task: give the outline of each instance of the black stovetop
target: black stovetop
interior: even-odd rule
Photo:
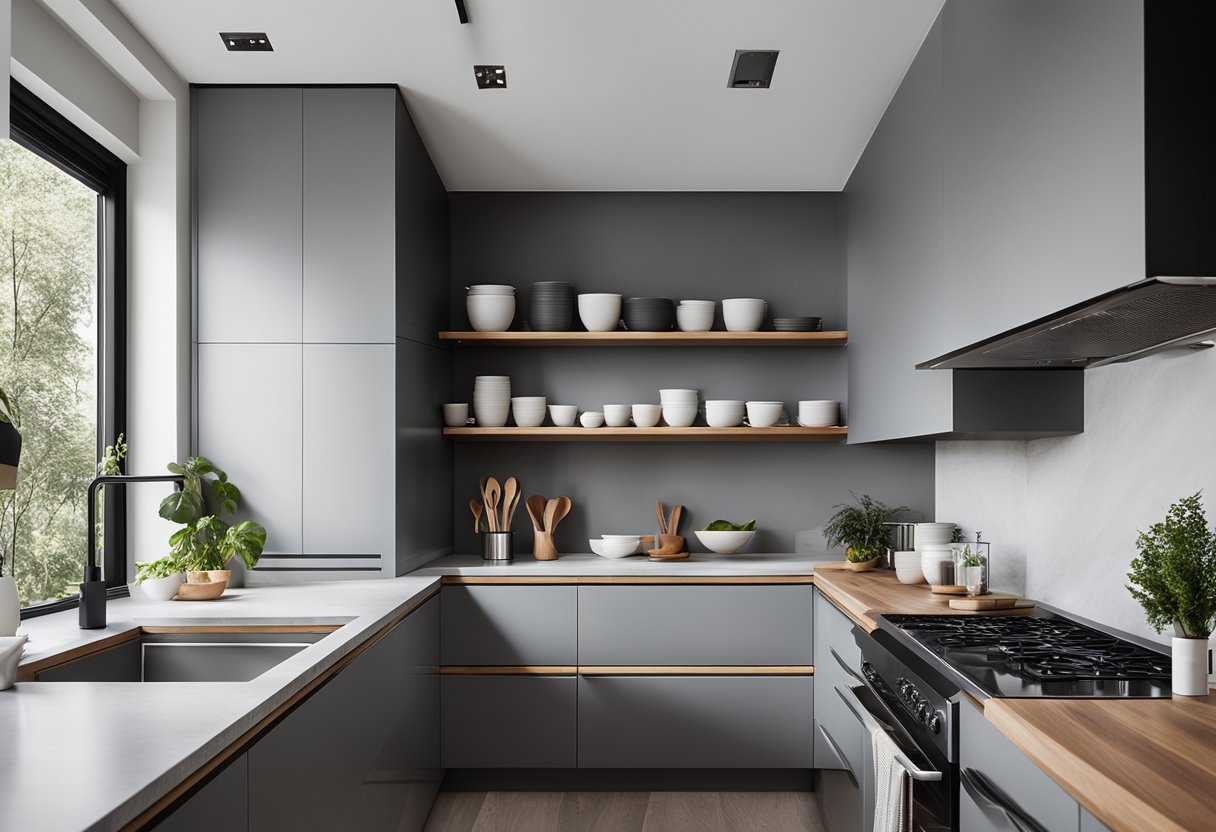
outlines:
[[[1044,610],[1038,610],[1032,615],[1000,616],[948,616],[884,615],[904,639],[929,652],[989,697],[1170,697],[1170,656],[1150,647]]]

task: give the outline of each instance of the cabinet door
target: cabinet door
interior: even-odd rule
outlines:
[[[814,626],[815,662],[815,720],[822,730],[816,732],[816,760],[828,767],[840,756],[855,777],[860,777],[863,765],[862,751],[867,735],[861,723],[836,693],[836,686],[857,683],[851,673],[860,674],[861,654],[856,639],[857,630],[851,621],[816,590]]]
[[[194,131],[197,267],[197,337],[200,342],[297,342],[301,341],[302,193],[301,89],[292,88],[215,88],[194,90]]]
[[[395,133],[397,98],[396,88],[316,88],[303,91],[303,341],[308,342],[347,343],[394,343],[396,335],[395,308],[395,246],[396,232]]]
[[[808,586],[629,586],[599,587],[578,587],[579,664],[589,665],[812,665],[812,588]]]
[[[298,554],[303,551],[301,510],[303,462],[302,422],[300,412],[302,397],[302,347],[297,344],[199,344],[198,349],[197,416],[198,452],[226,471],[242,492],[240,519],[254,519],[267,529],[267,554]]]
[[[1080,828],[1081,832],[1110,832],[1109,828],[1083,807],[1080,808]]]
[[[450,675],[441,677],[442,703],[442,764],[444,768],[572,768],[576,765],[576,681],[574,676],[462,676]]]
[[[247,755],[241,755],[234,760],[218,775],[154,828],[160,832],[213,832],[218,829],[227,832],[245,832],[249,829],[248,818],[249,781]]]
[[[516,665],[567,666],[577,664],[576,626],[577,586],[448,586],[442,592],[441,660],[444,666],[499,666]]]
[[[304,348],[303,413],[303,536],[304,552],[311,555],[378,555],[390,575],[395,573],[395,506],[394,345],[343,345],[305,344]]]
[[[809,768],[813,767],[813,677],[580,676],[578,690],[578,766],[582,768]]]

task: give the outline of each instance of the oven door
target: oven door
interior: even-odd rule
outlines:
[[[897,762],[909,772],[912,783],[912,832],[954,832],[953,821],[956,802],[956,776],[953,766],[944,760],[936,761],[917,744],[911,734],[904,728],[881,700],[865,683],[836,685],[835,692],[863,726],[866,733],[871,736],[877,731],[883,731],[891,737],[901,752]],[[876,794],[873,756],[867,741],[863,777],[862,795],[867,804],[864,808],[867,819],[872,819]]]

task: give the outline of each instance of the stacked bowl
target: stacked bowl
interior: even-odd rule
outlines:
[[[530,298],[530,326],[533,331],[567,331],[571,329],[574,309],[574,295],[572,286],[568,283],[555,281],[533,283]]]
[[[673,427],[690,427],[696,419],[698,409],[699,391],[695,389],[661,389],[660,394],[662,405],[662,416],[667,425]]]
[[[840,402],[827,400],[807,400],[799,401],[798,422],[802,427],[825,427],[840,425]]]
[[[675,320],[675,311],[673,302],[671,298],[635,297],[624,300],[624,323],[630,331],[666,331],[671,330]]]
[[[767,308],[767,302],[761,299],[749,298],[735,298],[722,300],[724,325],[728,331],[747,332],[759,331],[763,324]]]
[[[746,403],[741,400],[706,400],[705,405],[707,423],[710,427],[719,428],[737,427],[741,425],[745,416]]]
[[[775,426],[781,419],[784,412],[784,403],[780,401],[746,401],[747,420],[750,427],[757,428],[766,428]]]
[[[507,331],[513,321],[516,309],[515,287],[497,284],[480,284],[467,287],[468,295],[466,302],[467,313],[473,330],[481,332],[500,331]]]
[[[680,330],[686,332],[705,332],[711,330],[714,322],[716,303],[711,300],[682,300],[675,311],[677,324]]]
[[[926,579],[922,568],[921,553],[917,551],[895,551],[893,555],[893,563],[898,579],[901,583],[913,585],[923,583]]]
[[[479,427],[502,427],[506,425],[511,403],[511,385],[509,376],[479,376],[475,378],[473,400],[475,420]]]
[[[539,427],[545,420],[547,401],[545,397],[514,397],[510,398],[512,415],[518,427]]]
[[[774,330],[788,332],[807,332],[822,331],[822,318],[809,316],[793,316],[791,317],[776,317],[772,319]]]
[[[932,585],[939,585],[943,583],[942,565],[948,562],[953,563],[953,553],[951,545],[955,530],[955,524],[951,522],[927,522],[915,524],[915,540],[916,548],[920,553],[923,576]]]
[[[618,294],[596,293],[578,294],[577,302],[580,319],[588,332],[604,332],[613,331],[618,328],[621,317],[622,296]]]

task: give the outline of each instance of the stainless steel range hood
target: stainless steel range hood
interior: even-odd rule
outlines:
[[[1145,279],[917,365],[918,369],[1084,368],[1139,358],[1164,349],[1191,344],[1216,336],[1216,188],[1216,150],[1207,121],[1216,81],[1216,65],[1208,43],[1216,22],[1216,3],[1206,0],[1149,3],[1144,4],[1145,180]]]
[[[1216,277],[1168,277],[1145,279],[917,365],[918,369],[1086,368],[1139,358],[1162,350],[1194,344],[1216,336]]]

